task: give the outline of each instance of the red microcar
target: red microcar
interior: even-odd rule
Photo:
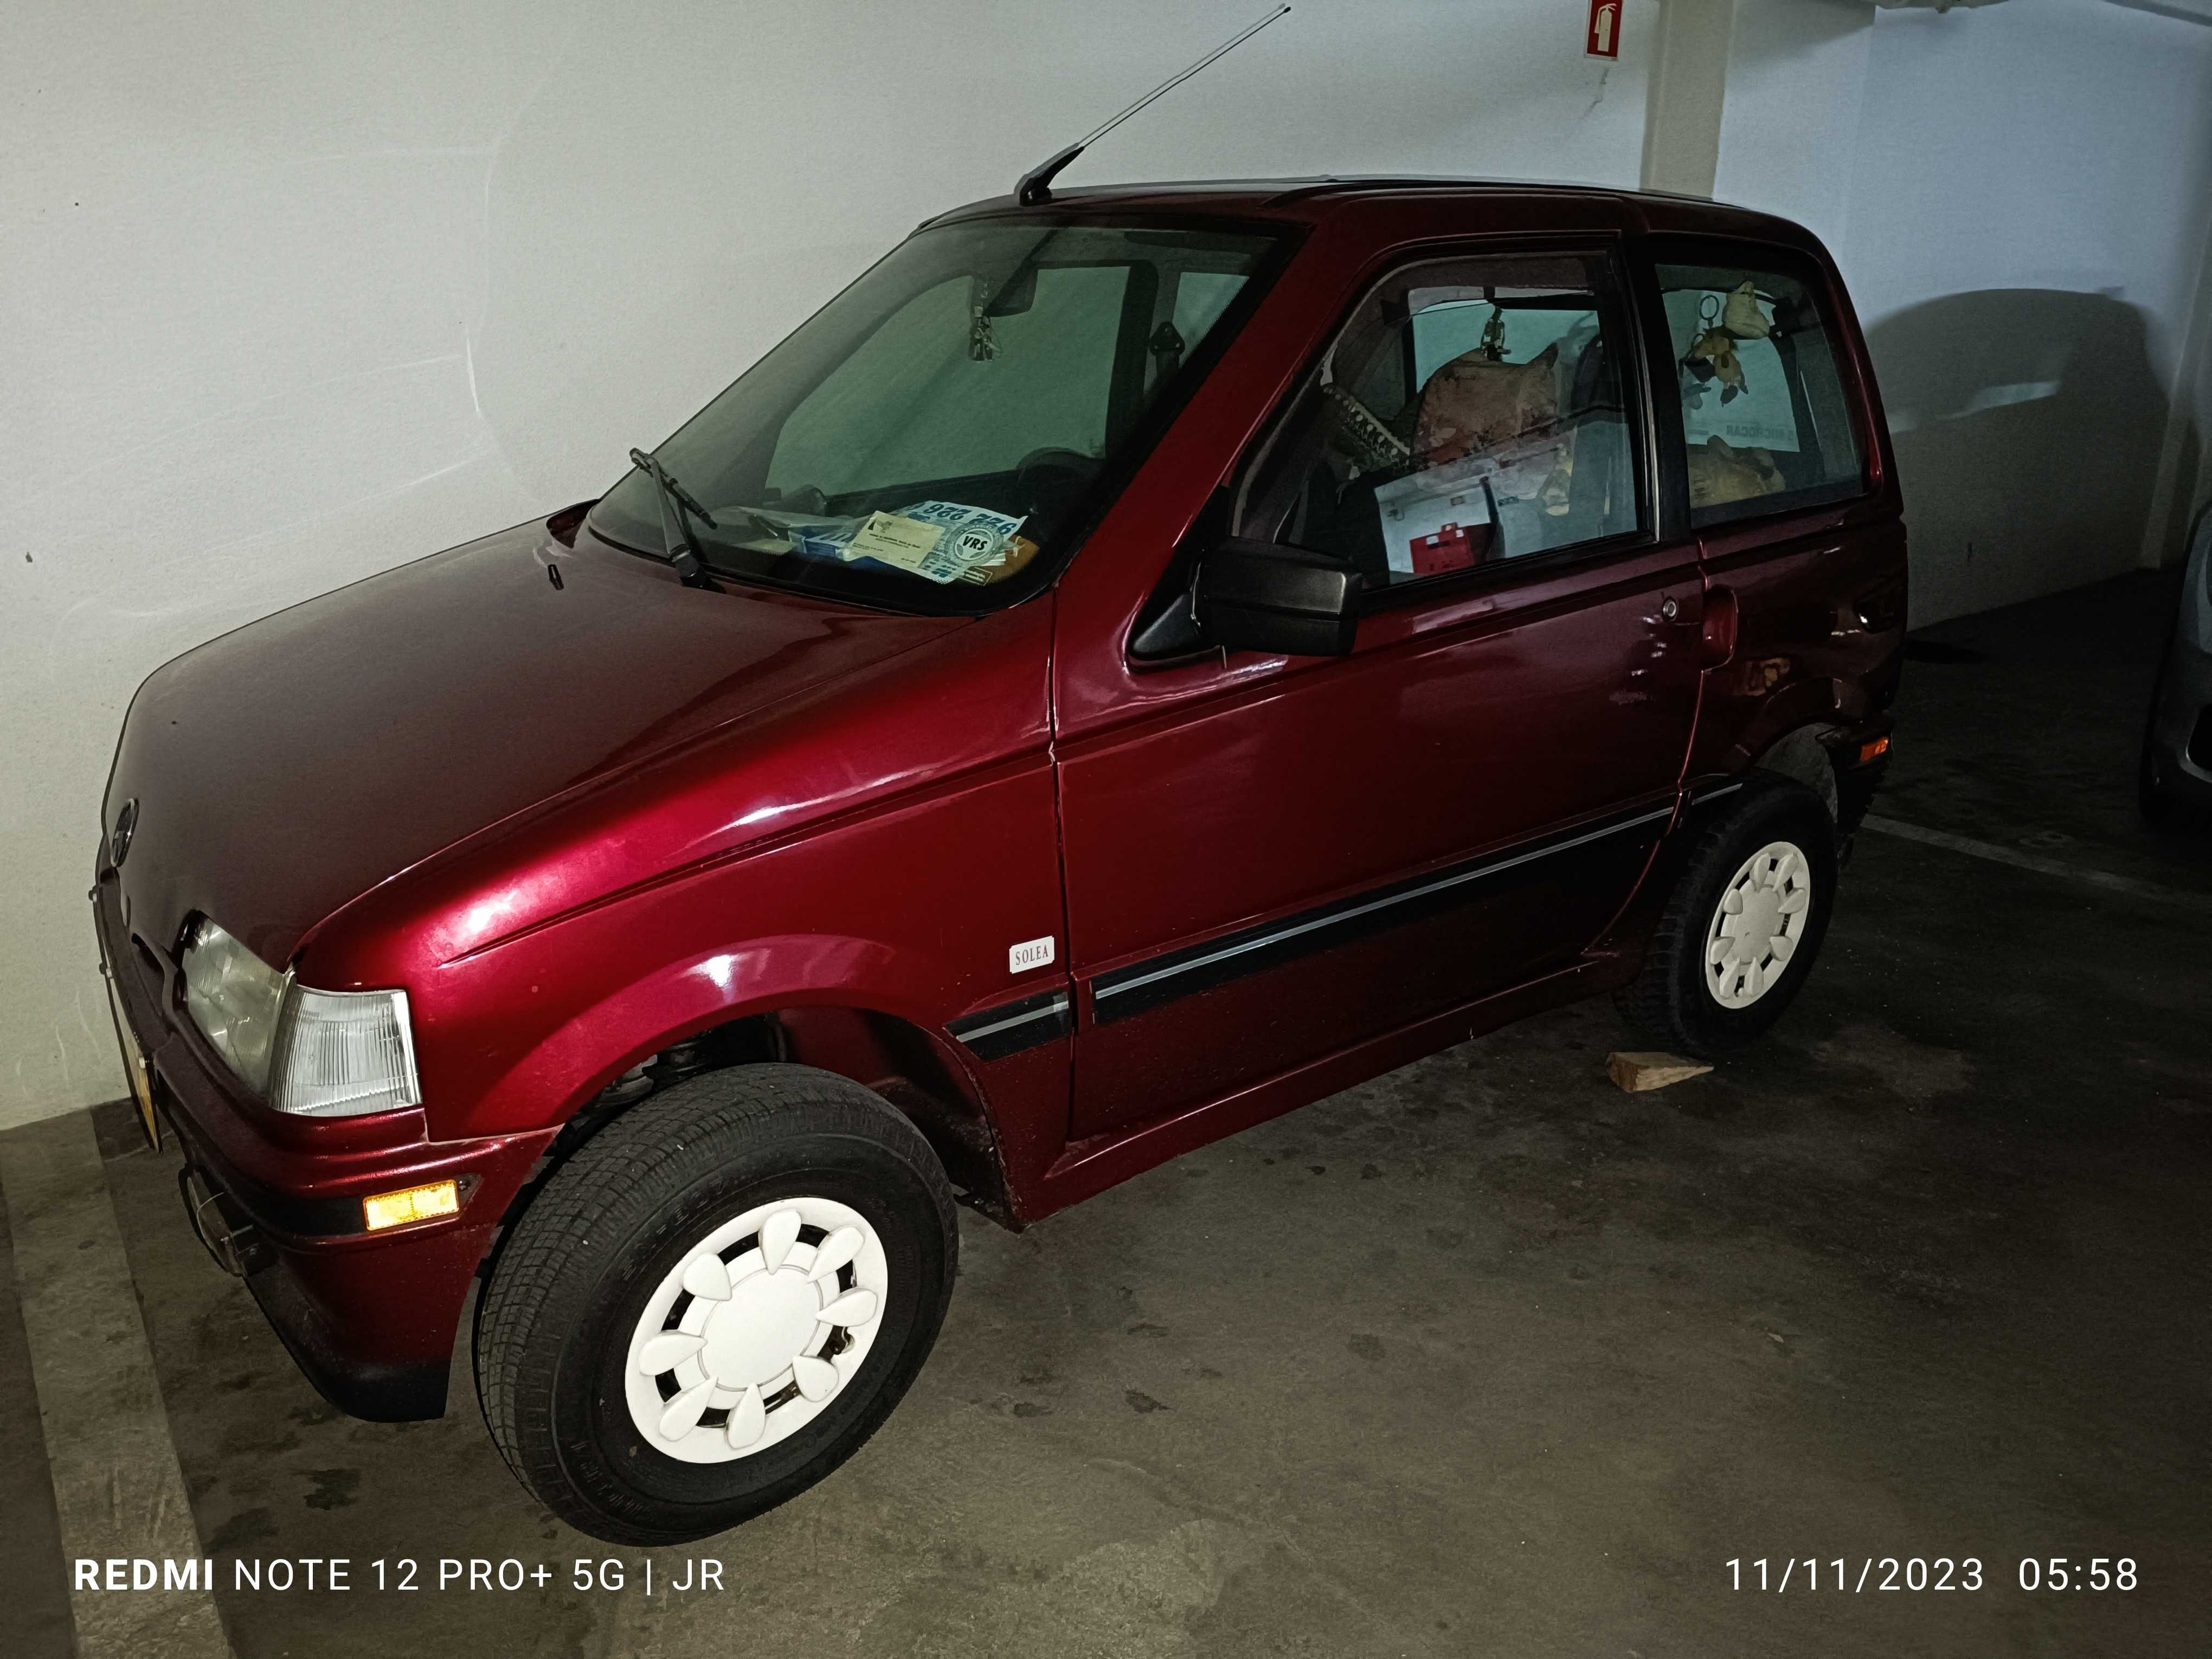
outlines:
[[[106,794],[94,903],[133,1086],[182,1148],[191,1220],[330,1401],[378,1421],[441,1414],[471,1286],[473,1370],[489,1429],[519,1479],[562,1519],[604,1540],[660,1545],[725,1529],[824,1478],[884,1421],[931,1350],[954,1281],[956,1201],[1018,1228],[1187,1151],[1535,1010],[1607,992],[1652,1047],[1711,1056],[1754,1038],[1802,987],[1829,921],[1838,860],[1883,766],[1906,611],[1901,501],[1865,348],[1829,257],[1791,223],[1699,202],[1594,190],[1407,179],[1023,191],[921,227],[592,502],[409,563],[204,644],[154,673],[131,706]]]

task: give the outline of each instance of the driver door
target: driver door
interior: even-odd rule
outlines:
[[[1700,585],[1693,542],[1657,537],[1635,337],[1613,257],[1592,252],[1424,258],[1392,270],[1371,289],[1237,473],[1222,532],[1303,545],[1349,561],[1367,574],[1371,597],[1349,656],[1292,659],[1231,651],[1133,669],[1125,714],[1062,736],[1060,756],[1071,958],[1084,1014],[1076,1041],[1072,1139],[1118,1133],[1218,1099],[1574,963],[1626,900],[1671,815],[1695,709]]]

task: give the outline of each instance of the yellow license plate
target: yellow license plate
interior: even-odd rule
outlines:
[[[150,1070],[139,1045],[122,1011],[111,980],[108,988],[111,1013],[129,1081],[149,1145],[158,1151],[161,1142],[159,1123],[154,1103]]]

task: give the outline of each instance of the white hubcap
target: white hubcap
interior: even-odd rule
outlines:
[[[1780,979],[1799,942],[1810,914],[1812,897],[1809,867],[1802,850],[1793,843],[1776,841],[1759,849],[1742,864],[1723,892],[1706,932],[1704,981],[1713,999],[1723,1007],[1741,1008],[1756,1002]]]
[[[633,1422],[647,1443],[671,1457],[690,1462],[724,1462],[766,1449],[812,1420],[856,1372],[875,1339],[889,1286],[885,1256],[875,1231],[860,1213],[833,1200],[801,1196],[749,1209],[703,1237],[665,1277],[647,1301],[630,1338],[624,1388]]]

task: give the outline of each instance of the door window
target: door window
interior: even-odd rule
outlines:
[[[1703,525],[1853,496],[1863,492],[1863,455],[1850,416],[1832,327],[1810,285],[1784,273],[1747,266],[1664,264],[1656,268],[1680,397],[1692,524]]]
[[[1629,341],[1609,266],[1597,257],[1512,255],[1421,261],[1389,276],[1360,303],[1239,490],[1237,534],[1310,548],[1349,561],[1378,586],[1407,583],[1634,534],[1647,526],[1621,374]]]

